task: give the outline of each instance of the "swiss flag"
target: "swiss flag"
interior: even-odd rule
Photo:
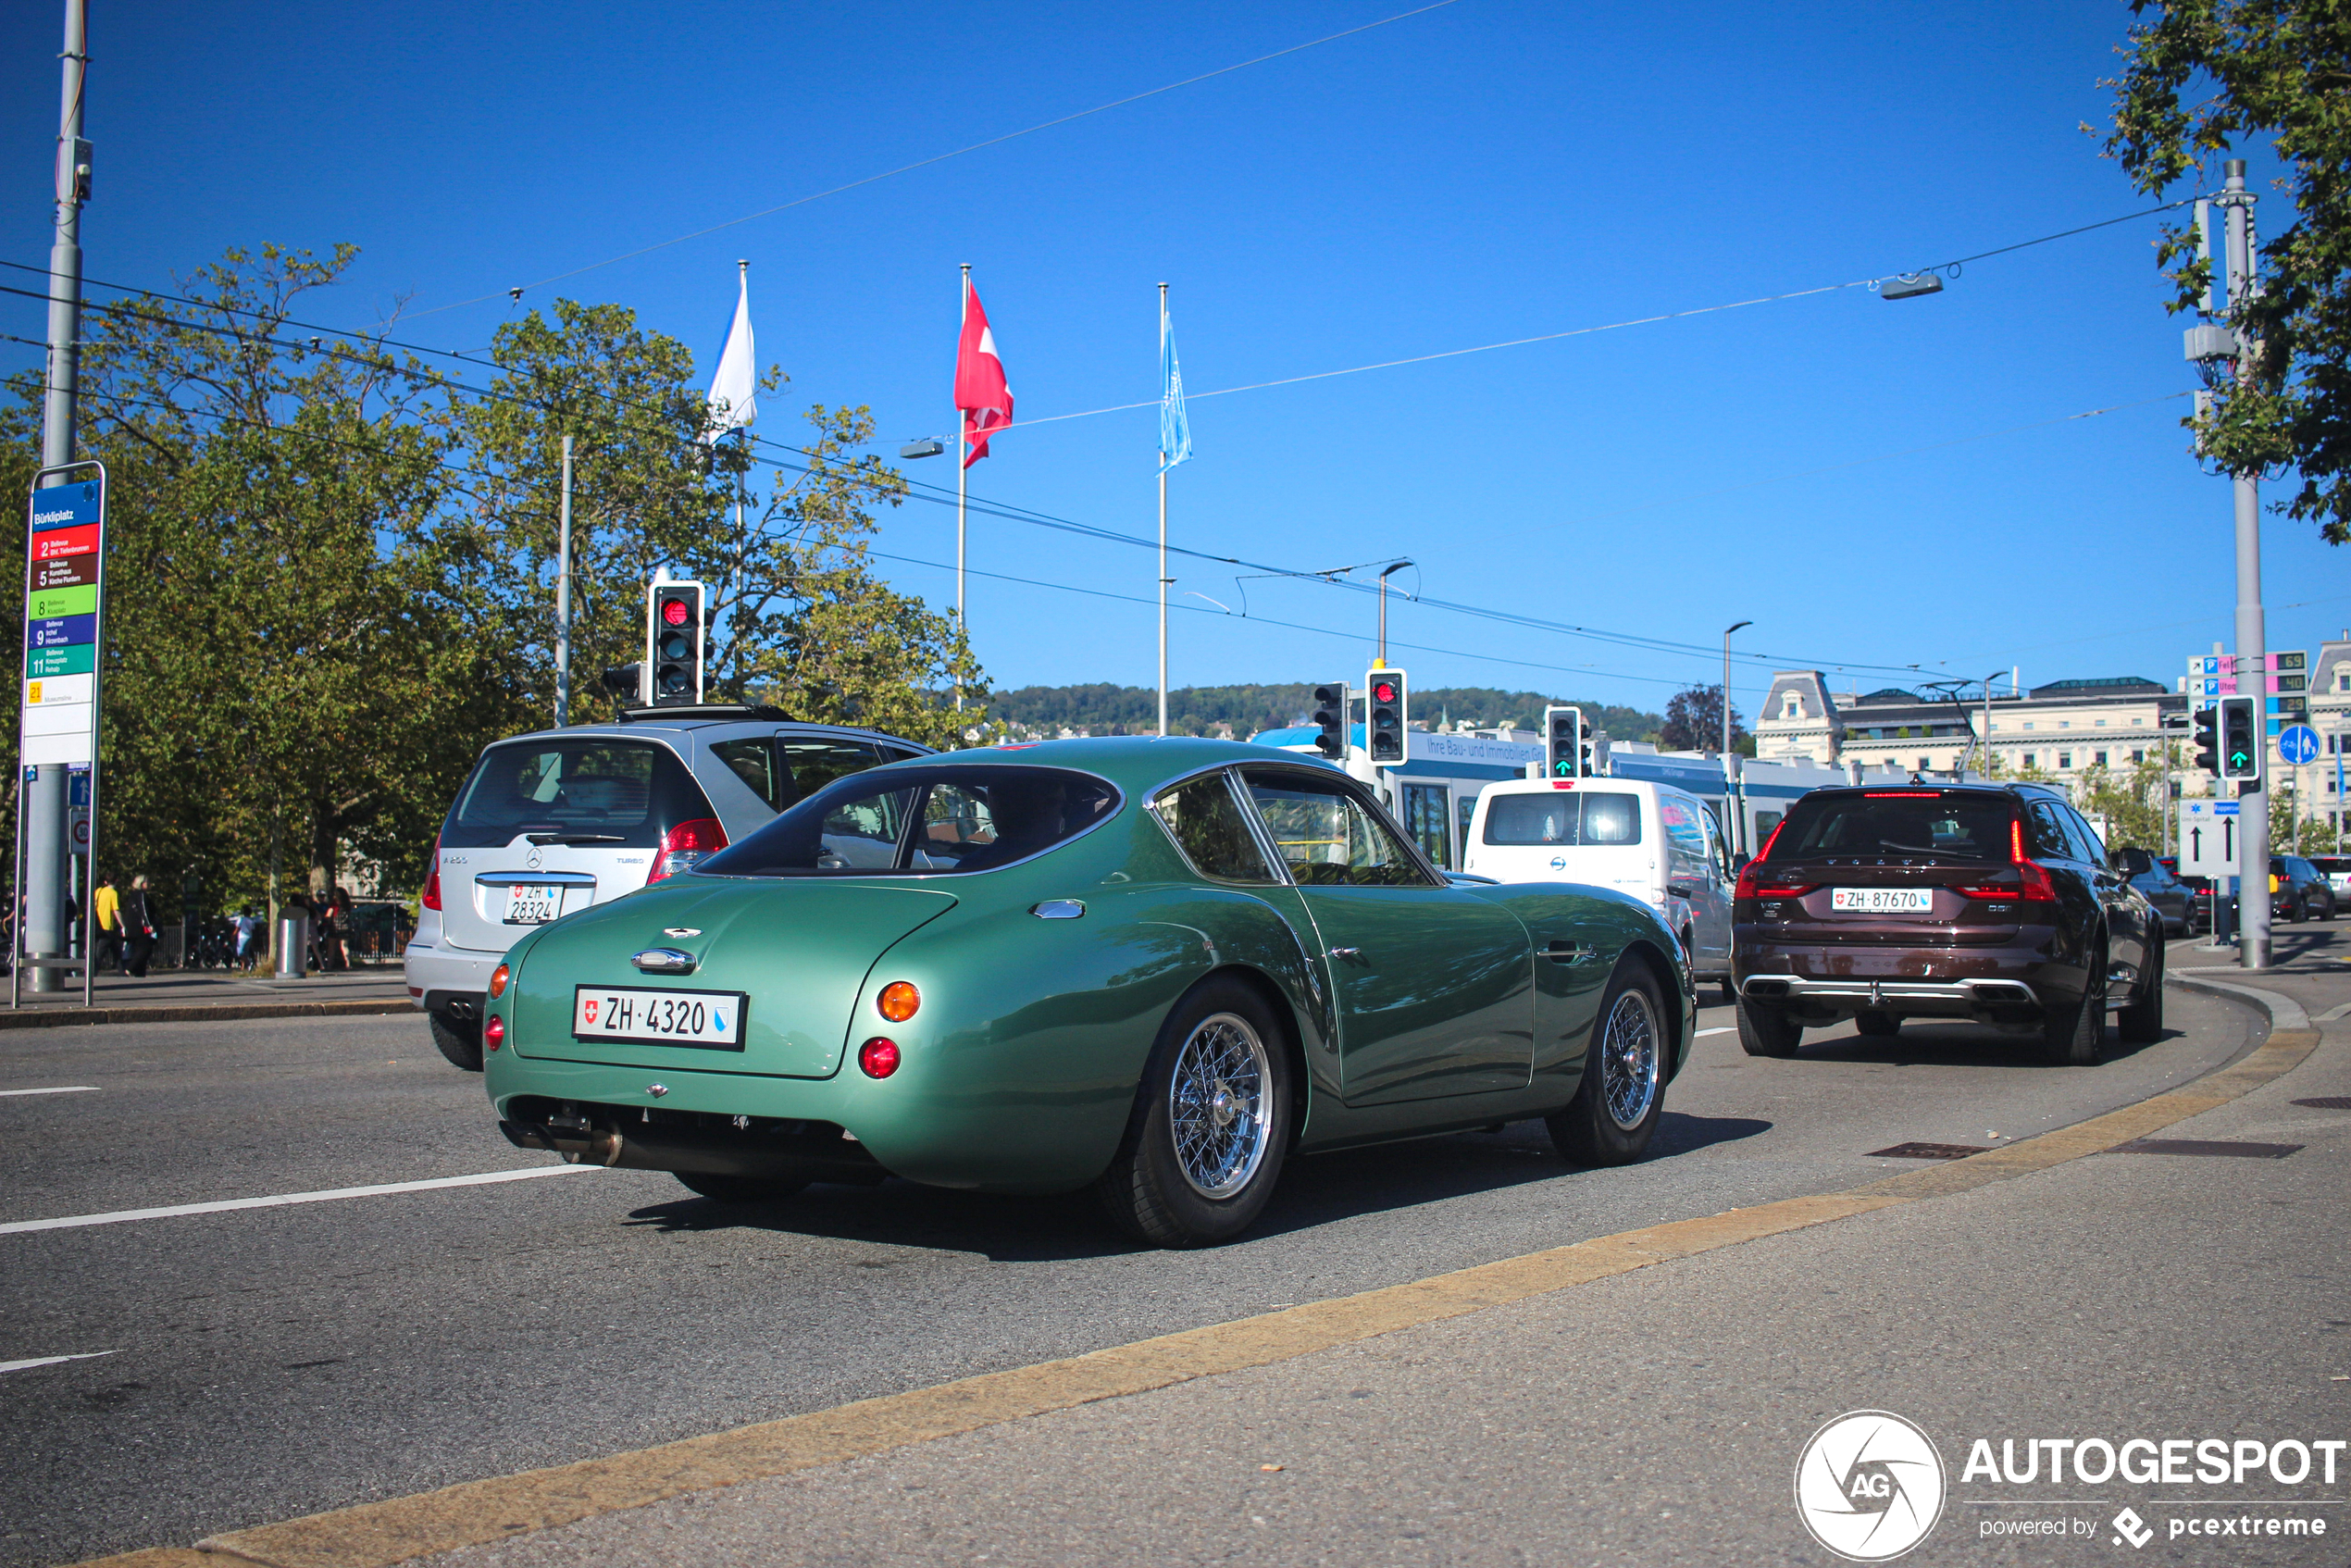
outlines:
[[[964,415],[964,467],[989,454],[988,445],[990,433],[1013,423],[1014,402],[989,324],[976,291],[967,281],[964,317],[960,342],[954,386],[954,403]]]

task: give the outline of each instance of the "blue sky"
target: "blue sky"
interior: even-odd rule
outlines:
[[[1709,650],[1741,618],[1735,697],[1750,713],[1776,663],[1847,666],[1865,691],[1916,663],[1933,676],[2174,676],[2231,628],[2230,492],[2185,454],[2177,393],[2193,385],[2143,220],[1972,264],[1940,296],[1889,303],[1858,287],[1385,370],[1203,398],[1212,390],[1840,284],[1978,253],[2146,206],[2077,124],[2104,120],[2121,4],[1576,6],[1464,1],[532,290],[524,299],[616,299],[715,366],[741,256],[749,258],[761,357],[793,376],[790,400],[764,404],[760,433],[788,439],[806,402],[870,404],[885,443],[949,432],[958,262],[973,263],[1024,418],[1082,412],[1156,394],[1156,283],[1169,281],[1198,454],[1171,481],[1174,539],[1210,553],[1309,569],[1411,555],[1398,584],[1433,598]],[[1394,14],[1410,3],[826,7],[741,4],[198,7],[100,0],[89,104],[98,193],[83,231],[91,276],[156,287],[233,244],[362,245],[361,262],[315,317],[359,326],[403,307],[401,337],[478,350],[511,309],[503,291],[992,136]],[[1174,682],[1328,679],[1366,666],[1375,623],[1369,596],[1179,559]],[[1677,686],[1718,678],[1719,653],[1657,651],[1471,617],[1397,598],[1390,651],[1421,685],[1493,685],[1660,706]],[[974,495],[1138,535],[1154,530],[1156,414],[1148,408],[1014,429],[972,471]],[[998,685],[1155,678],[1150,606],[974,577],[972,631]],[[58,19],[46,3],[0,15],[0,157],[16,197],[6,260],[45,260]],[[1149,552],[976,516],[973,568],[1149,600],[1156,570]],[[2308,647],[2351,622],[2351,563],[2303,527],[2266,527],[2271,647]],[[880,551],[952,562],[952,508],[913,502],[885,517]],[[899,585],[951,604],[952,573],[891,560]],[[37,305],[0,305],[0,331],[40,336]],[[911,479],[952,488],[951,458],[906,465]]]

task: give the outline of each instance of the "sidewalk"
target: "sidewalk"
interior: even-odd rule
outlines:
[[[279,981],[259,970],[248,975],[218,970],[153,971],[143,980],[104,970],[95,978],[92,1007],[84,1010],[80,975],[67,976],[67,990],[37,995],[31,990],[31,974],[24,975],[17,1009],[0,1003],[0,1029],[141,1022],[169,1022],[382,1013],[405,1010],[411,1005],[400,965],[386,964]]]

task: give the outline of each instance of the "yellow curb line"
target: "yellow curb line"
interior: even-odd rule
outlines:
[[[2316,1030],[2277,1031],[2244,1059],[2189,1086],[2066,1128],[1931,1169],[1909,1172],[1847,1191],[1796,1198],[1638,1229],[1422,1279],[1040,1363],[574,1463],[489,1478],[207,1537],[194,1549],[156,1549],[75,1564],[75,1568],[227,1568],[223,1556],[280,1568],[374,1568],[565,1525],[601,1514],[865,1456],[1001,1423],[1263,1365],[1829,1221],[2005,1181],[2087,1156],[2231,1101],[2296,1066],[2319,1042]]]

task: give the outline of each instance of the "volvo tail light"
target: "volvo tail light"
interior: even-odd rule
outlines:
[[[429,877],[420,899],[422,908],[437,911],[442,909],[440,866],[441,838],[437,835],[432,853]]]
[[[1778,897],[1799,896],[1813,890],[1819,884],[1805,882],[1789,873],[1769,871],[1765,865],[1777,839],[1785,827],[1785,819],[1775,827],[1760,852],[1740,870],[1735,890],[1735,901],[1764,896]]]
[[[2057,897],[2054,880],[2049,871],[2025,856],[2022,839],[2022,821],[2021,817],[2011,821],[2011,864],[2020,875],[2020,884],[1990,883],[1963,886],[1954,890],[1971,899],[2002,899],[2039,902],[2056,902]]]
[[[647,881],[648,886],[674,874],[689,870],[703,858],[727,847],[728,838],[720,822],[714,817],[682,821],[665,834]]]

